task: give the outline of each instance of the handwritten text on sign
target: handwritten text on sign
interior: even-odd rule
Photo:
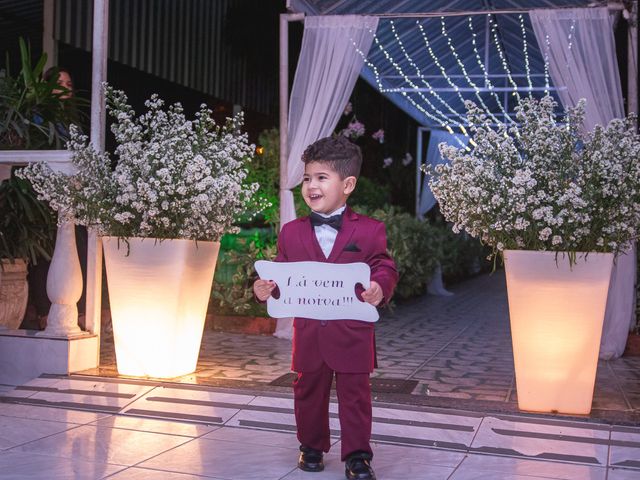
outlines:
[[[337,264],[320,262],[271,262],[262,260],[255,263],[256,271],[262,279],[275,281],[281,294],[278,299],[271,297],[267,300],[267,308],[269,315],[275,318],[294,317],[302,317],[322,320],[351,319],[375,322],[379,317],[377,310],[373,305],[358,300],[355,294],[355,284],[361,284],[366,290],[370,286],[370,267],[364,263]]]

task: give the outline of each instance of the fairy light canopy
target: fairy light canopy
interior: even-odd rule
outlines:
[[[496,123],[511,123],[519,97],[530,96],[540,97],[548,93],[556,97],[557,89],[565,87],[554,85],[550,77],[546,57],[549,45],[538,45],[526,10],[542,8],[575,8],[600,5],[608,3],[582,0],[470,0],[447,1],[393,0],[369,1],[339,0],[288,0],[289,10],[310,15],[337,15],[356,14],[381,16],[373,44],[366,57],[360,76],[423,126],[467,135],[464,101],[471,100],[485,110],[488,117]]]

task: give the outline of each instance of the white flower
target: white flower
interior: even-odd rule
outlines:
[[[247,134],[240,133],[243,117],[241,113],[221,127],[215,124],[210,110],[203,105],[193,121],[187,120],[179,103],[164,109],[164,102],[155,94],[145,104],[149,110],[137,118],[122,92],[107,87],[108,111],[115,120],[112,129],[116,139],[117,166],[114,170],[109,155],[97,153],[78,129],[72,126],[68,144],[77,173],[68,177],[54,172],[42,162],[23,169],[23,175],[29,178],[37,191],[59,214],[59,221],[72,220],[79,224],[94,227],[102,235],[178,238],[217,240],[225,232],[234,230],[232,223],[257,189],[257,184],[247,185],[245,163],[253,157],[254,147],[248,143]]]
[[[453,224],[454,231],[464,231],[494,248],[494,254],[505,249],[617,252],[640,235],[640,148],[640,139],[635,129],[635,115],[611,121],[607,127],[596,127],[591,133],[583,129],[584,101],[556,120],[556,103],[550,96],[539,99],[523,98],[516,110],[517,124],[494,126],[483,110],[471,102],[466,102],[473,141],[469,144],[474,148],[458,148],[444,143],[439,145],[441,156],[450,163],[426,168],[430,187],[446,220]]]

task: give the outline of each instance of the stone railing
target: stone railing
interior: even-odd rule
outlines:
[[[64,337],[84,334],[78,325],[78,314],[76,305],[81,296],[83,286],[82,277],[75,239],[74,224],[66,223],[58,227],[54,252],[48,274],[47,281],[47,294],[52,304],[48,317],[45,331],[40,333],[47,336]],[[11,166],[39,162],[46,162],[53,170],[68,174],[74,173],[70,152],[63,150],[53,150],[51,151],[0,151],[0,180],[9,176]]]

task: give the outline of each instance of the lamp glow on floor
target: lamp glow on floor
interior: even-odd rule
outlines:
[[[588,253],[578,253],[577,263],[571,267],[567,255],[560,253],[556,261],[556,252],[514,251],[505,251],[504,255],[517,389],[518,405],[521,410],[575,414],[588,414],[591,410],[602,328],[613,259],[613,254]]]
[[[188,240],[163,240],[132,238],[128,239],[128,245],[114,237],[104,237],[103,242],[118,372],[123,375],[163,378],[170,378],[192,373],[196,367],[215,267],[220,246],[218,242],[196,242]]]

